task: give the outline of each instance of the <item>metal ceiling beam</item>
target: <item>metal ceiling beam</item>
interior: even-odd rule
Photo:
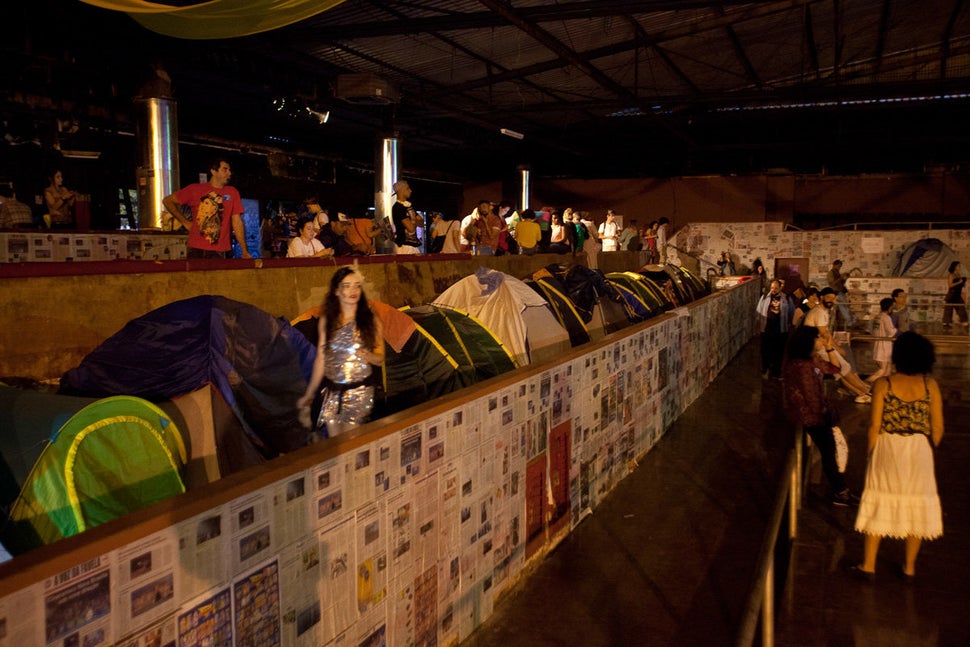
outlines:
[[[636,37],[640,39],[646,46],[652,48],[657,55],[672,73],[676,76],[695,93],[700,94],[700,90],[689,76],[678,66],[673,61],[664,49],[656,43],[650,43],[650,37],[637,20],[632,16],[629,15],[624,17],[633,27]]]
[[[484,5],[504,18],[561,58],[567,61],[592,79],[603,88],[634,105],[639,105],[639,99],[633,92],[601,71],[588,60],[580,56],[573,50],[567,47],[555,37],[537,25],[524,19],[506,2],[498,0],[478,0]],[[687,143],[692,143],[690,137],[672,126],[659,117],[655,117],[659,123],[680,139]]]
[[[875,61],[874,69],[876,74],[879,72],[882,61],[891,14],[891,6],[892,0],[884,0],[880,17],[879,32],[878,30],[876,49],[874,57]]]
[[[832,0],[833,38],[834,48],[832,69],[834,78],[838,79],[841,73],[841,59],[843,50],[842,33],[841,7],[840,0]]]
[[[675,28],[651,35],[646,43],[634,38],[578,53],[584,59],[593,60],[629,51],[643,45],[654,46],[664,42],[721,29],[736,22],[769,16],[788,11],[795,8],[817,3],[821,0],[785,0],[747,8],[694,23],[686,24]],[[465,91],[485,87],[490,84],[514,81],[524,77],[542,73],[568,66],[569,62],[560,58],[555,58],[550,60],[525,66],[504,74],[495,75],[449,86],[449,90]]]
[[[945,29],[941,39],[940,68],[940,78],[945,79],[947,72],[947,66],[950,55],[952,33],[957,19],[963,8],[964,0],[956,0]]]
[[[758,88],[763,87],[763,83],[753,66],[740,40],[732,26],[728,25],[725,29],[734,49],[735,53],[745,70],[746,75],[751,82]]]
[[[509,23],[500,15],[491,11],[453,13],[437,16],[426,16],[383,22],[333,23],[330,13],[340,11],[339,7],[287,28],[291,33],[304,33],[308,37],[319,39],[361,38],[410,35],[430,32],[476,30],[505,26]],[[751,5],[750,0],[588,0],[581,2],[541,5],[516,9],[517,13],[524,19],[534,24],[644,13],[697,9],[735,5]]]
[[[441,33],[433,31],[427,33],[449,46],[478,61],[489,67],[494,67],[504,73],[509,72],[509,69],[488,58],[481,55],[451,38],[443,35]],[[368,0],[372,5],[395,16],[400,19],[406,19],[405,15],[397,11],[389,3],[372,0]],[[565,100],[554,92],[532,81],[525,80],[526,85],[561,102],[565,102]],[[491,74],[490,70],[487,71]]]
[[[804,6],[804,19],[805,29],[806,47],[809,57],[810,63],[817,79],[820,75],[820,68],[817,45],[814,34],[813,20],[810,5]]]

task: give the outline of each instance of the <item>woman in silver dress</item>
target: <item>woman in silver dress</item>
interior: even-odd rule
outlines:
[[[383,322],[372,311],[363,290],[363,278],[354,268],[346,267],[338,270],[332,278],[329,292],[323,302],[323,314],[318,323],[319,340],[316,357],[307,390],[297,403],[300,408],[310,408],[319,387],[323,403],[311,440],[336,436],[366,421],[374,405],[374,385],[380,374],[373,369],[384,362]]]

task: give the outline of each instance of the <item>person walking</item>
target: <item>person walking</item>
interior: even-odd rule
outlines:
[[[953,261],[950,265],[948,271],[947,284],[948,288],[944,300],[944,304],[943,323],[944,327],[950,327],[955,311],[959,319],[960,325],[968,327],[968,315],[963,294],[963,290],[966,283],[966,277],[963,277],[959,272],[961,265],[959,261]]]
[[[900,574],[905,582],[912,582],[915,575],[915,563],[922,541],[939,537],[943,534],[942,514],[934,471],[934,449],[938,447],[944,432],[942,398],[938,384],[929,374],[935,362],[935,352],[932,342],[917,333],[908,331],[900,334],[893,345],[892,360],[897,372],[875,382],[868,436],[868,462],[864,488],[855,525],[856,530],[864,534],[864,557],[862,563],[850,568],[850,573],[869,581],[875,580],[878,550],[882,537],[905,538],[905,562],[901,565]]]
[[[363,277],[352,267],[343,267],[336,271],[331,279],[329,291],[323,302],[323,313],[318,324],[319,341],[309,383],[304,394],[297,402],[298,409],[309,409],[322,385],[323,402],[317,422],[311,433],[311,439],[332,437],[345,432],[367,420],[374,406],[375,384],[379,378],[379,372],[373,369],[383,364],[385,354],[382,321],[371,309],[363,289]]]

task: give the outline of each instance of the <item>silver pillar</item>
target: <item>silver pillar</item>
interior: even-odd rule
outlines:
[[[531,208],[531,184],[530,169],[521,165],[518,169],[520,175],[521,185],[521,192],[519,202],[519,206],[520,210]]]
[[[178,189],[179,173],[177,111],[177,104],[173,99],[152,97],[137,97],[134,101],[136,117],[136,137],[138,148],[138,165],[136,169],[136,180],[138,192],[138,229],[164,229],[172,230],[170,218],[163,218],[165,210],[161,202],[164,198]]]
[[[378,253],[394,253],[393,237],[388,241],[388,235],[393,231],[391,221],[391,210],[395,200],[392,185],[398,180],[398,154],[399,140],[395,137],[384,137],[378,143],[376,152],[375,167],[375,222],[385,234],[378,239]]]

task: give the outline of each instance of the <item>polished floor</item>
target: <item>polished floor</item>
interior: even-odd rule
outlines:
[[[496,605],[493,615],[462,645],[507,646],[735,645],[749,605],[756,566],[792,434],[781,413],[781,382],[760,379],[756,339],[738,355],[599,508]],[[944,513],[945,537],[923,545],[914,585],[905,585],[893,572],[902,555],[902,542],[885,541],[880,552],[876,583],[859,582],[846,575],[845,568],[861,559],[862,537],[853,531],[854,509],[831,506],[815,469],[808,470],[809,484],[799,516],[799,533],[793,544],[779,550],[774,644],[787,646],[898,645],[970,645],[970,462],[970,367],[967,344],[940,336],[937,375],[944,390],[946,435],[937,455],[937,475]],[[851,450],[847,478],[854,490],[862,490],[868,407],[834,393]]]

